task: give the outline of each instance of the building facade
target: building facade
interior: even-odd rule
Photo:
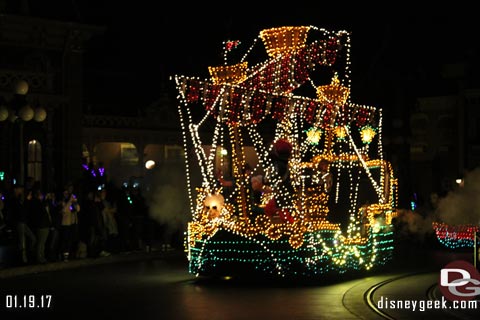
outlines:
[[[96,115],[86,114],[83,119],[82,128],[82,140],[83,144],[82,155],[84,162],[97,168],[101,167],[105,169],[106,177],[109,181],[119,187],[134,180],[143,180],[164,167],[173,165],[184,166],[184,154],[181,133],[175,105],[170,99],[167,93],[160,93],[157,101],[147,108],[143,115],[129,116]],[[148,184],[147,180],[142,183]]]
[[[3,111],[0,123],[0,170],[4,177],[11,177],[15,183],[24,183],[28,175],[40,182],[44,189],[54,189],[62,187],[65,182],[75,180],[81,173],[78,163],[82,148],[82,136],[83,60],[84,45],[88,39],[96,34],[103,32],[102,28],[79,24],[41,19],[23,15],[2,15],[0,17],[0,95],[2,99]],[[21,107],[12,103],[16,97],[14,90],[19,81],[27,85],[23,94],[24,102],[28,103],[34,111],[40,107],[46,111],[46,117],[39,122],[19,114]],[[22,121],[23,118],[32,121]]]
[[[411,179],[414,183],[413,189],[420,194],[426,196],[433,192],[443,195],[456,188],[470,171],[480,168],[480,90],[475,75],[478,69],[467,61],[451,65],[444,65],[442,71],[443,78],[442,82],[449,88],[446,95],[433,95],[416,98],[416,104],[410,115],[410,149]]]

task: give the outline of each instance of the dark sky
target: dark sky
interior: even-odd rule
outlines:
[[[222,64],[222,42],[226,40],[239,40],[243,43],[236,50],[246,50],[262,29],[287,25],[312,25],[330,30],[345,30],[351,32],[352,78],[352,96],[357,92],[359,99],[364,100],[371,96],[372,101],[381,103],[385,96],[385,92],[400,84],[411,87],[438,75],[440,64],[472,59],[478,55],[478,28],[472,9],[464,8],[457,10],[451,7],[431,12],[412,7],[397,7],[394,3],[385,8],[372,5],[349,9],[346,3],[324,5],[315,1],[293,1],[288,6],[277,1],[275,6],[258,2],[225,2],[214,4],[199,1],[192,3],[169,1],[156,1],[48,0],[40,2],[31,1],[31,10],[36,11],[47,17],[73,20],[106,27],[105,35],[90,40],[85,57],[88,76],[95,80],[99,71],[111,73],[109,80],[99,85],[90,83],[87,88],[91,94],[97,95],[110,86],[121,100],[148,103],[155,100],[164,81],[171,85],[168,77],[175,74],[183,74],[208,78],[208,66]],[[385,89],[380,86],[387,84],[391,87]],[[123,99],[121,94],[130,96]]]
[[[380,16],[373,13],[358,15],[345,13],[325,12],[317,5],[289,7],[267,10],[257,10],[245,7],[235,10],[216,7],[208,9],[202,6],[169,9],[153,4],[136,7],[131,6],[132,2],[125,2],[102,14],[102,10],[109,10],[97,4],[98,8],[86,10],[82,15],[85,21],[107,26],[107,35],[92,47],[92,54],[97,53],[106,60],[98,60],[104,63],[123,63],[127,67],[133,65],[139,67],[129,58],[142,57],[141,67],[153,66],[168,73],[187,72],[195,68],[199,70],[208,65],[222,62],[220,57],[223,41],[229,39],[240,39],[247,47],[262,29],[286,25],[312,25],[332,30],[346,30],[352,32],[352,55],[365,58],[363,62],[367,64],[380,55],[391,54],[402,59],[425,58],[436,48],[435,58],[460,46],[464,47],[467,43],[458,43],[457,39],[467,34],[475,22],[442,15],[427,15],[415,14],[394,16]]]

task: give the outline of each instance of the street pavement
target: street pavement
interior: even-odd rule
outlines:
[[[142,250],[116,253],[103,257],[90,258],[74,259],[67,262],[62,261],[54,262],[50,262],[43,264],[31,264],[27,265],[6,267],[0,270],[0,279],[38,273],[56,271],[73,268],[103,264],[132,261],[169,258],[179,258],[183,255],[186,256],[185,252],[177,249],[170,249],[164,250],[160,247],[152,246],[151,250],[149,251]]]

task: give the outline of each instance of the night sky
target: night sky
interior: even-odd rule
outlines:
[[[357,103],[374,104],[388,104],[400,90],[416,95],[440,94],[434,90],[441,71],[441,64],[478,59],[478,27],[474,16],[468,8],[457,9],[448,8],[434,12],[421,11],[417,8],[396,7],[392,4],[388,8],[368,7],[346,9],[347,4],[325,5],[310,1],[294,1],[292,5],[263,8],[243,2],[208,5],[203,2],[186,3],[167,1],[72,1],[50,0],[36,4],[32,1],[31,10],[42,16],[57,19],[71,20],[106,27],[106,33],[88,41],[85,56],[87,101],[148,104],[157,99],[162,86],[172,87],[173,83],[167,79],[175,73],[208,78],[208,66],[223,64],[222,55],[222,42],[228,40],[239,40],[243,43],[235,50],[246,50],[262,29],[290,25],[312,25],[330,30],[345,30],[351,32],[352,78],[352,100]],[[100,73],[107,75],[99,78]]]

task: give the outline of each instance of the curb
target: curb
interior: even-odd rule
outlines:
[[[62,261],[43,264],[31,265],[15,267],[11,267],[6,269],[0,270],[0,279],[10,278],[15,277],[32,274],[47,272],[57,271],[82,267],[106,264],[120,262],[137,261],[142,260],[159,259],[163,259],[171,257],[179,257],[186,254],[182,251],[175,250],[169,251],[153,250],[150,252],[137,251],[117,253],[106,257],[88,258],[73,260],[66,262]]]

